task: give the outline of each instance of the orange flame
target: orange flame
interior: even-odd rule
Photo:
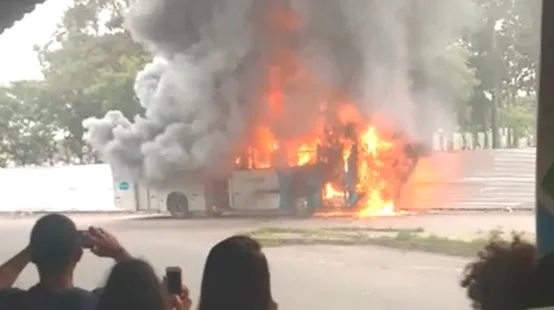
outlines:
[[[267,62],[266,106],[265,115],[256,129],[250,145],[245,148],[245,155],[235,161],[243,168],[254,169],[264,169],[281,166],[291,167],[317,164],[317,146],[326,141],[322,128],[330,114],[338,127],[353,123],[357,134],[357,141],[341,140],[342,148],[343,173],[349,169],[348,161],[353,157],[352,147],[356,147],[357,184],[354,191],[362,197],[358,202],[356,215],[360,217],[390,215],[398,214],[394,202],[401,184],[401,175],[407,160],[403,152],[404,141],[395,137],[392,127],[383,122],[384,118],[366,119],[361,112],[343,96],[338,100],[334,90],[324,90],[322,96],[325,100],[319,106],[321,116],[313,131],[312,135],[298,139],[279,139],[271,124],[283,125],[289,112],[285,110],[284,87],[292,85],[299,89],[305,89],[317,84],[317,91],[323,88],[314,76],[307,76],[309,70],[302,65],[286,39],[302,30],[303,24],[293,10],[285,8],[273,8],[266,18],[268,30],[272,35],[268,43]],[[344,206],[349,194],[339,180],[323,185],[323,200],[328,201],[340,201]],[[336,212],[331,212],[323,215],[331,216],[340,214],[341,209]]]
[[[395,215],[394,199],[395,191],[399,190],[400,184],[396,183],[396,172],[397,167],[393,167],[394,161],[398,162],[403,156],[397,147],[400,143],[399,140],[396,144],[391,140],[383,139],[378,132],[376,127],[370,126],[360,136],[361,143],[360,147],[363,155],[358,167],[359,175],[358,190],[367,195],[362,209],[358,214],[359,217],[375,216],[382,215]]]

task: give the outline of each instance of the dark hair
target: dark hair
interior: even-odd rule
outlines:
[[[468,264],[464,271],[461,286],[467,289],[467,294],[472,302],[472,308],[478,310],[522,310],[527,308],[530,303],[535,285],[533,275],[537,260],[536,248],[532,243],[522,240],[520,236],[514,234],[513,241],[491,240],[478,254],[477,260]]]
[[[77,253],[80,249],[78,235],[78,231],[73,221],[68,217],[61,214],[51,213],[42,217],[37,221],[32,229],[30,237],[29,249],[32,263],[35,263],[40,271],[57,272],[63,271],[75,262]]]
[[[170,310],[170,305],[167,294],[159,278],[150,264],[140,259],[130,259],[116,264],[112,269],[104,287],[100,293],[97,308],[99,310]]]
[[[233,236],[218,243],[210,250],[205,264],[200,293],[199,310],[268,310],[273,301],[271,293],[269,267],[265,256],[261,250],[260,244],[252,238],[244,236]]]
[[[554,306],[554,294],[552,293],[552,289],[554,286],[554,252],[541,258],[538,263],[534,271],[533,284],[535,285],[533,288],[533,294],[528,308],[534,308]]]

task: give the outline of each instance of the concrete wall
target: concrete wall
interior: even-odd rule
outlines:
[[[85,165],[81,166],[50,167],[42,168],[12,168],[0,169],[0,186],[1,190],[0,203],[0,212],[9,212],[20,211],[24,212],[41,211],[118,211],[114,198],[114,189],[110,167],[106,165]]]
[[[535,148],[526,149],[509,149],[438,152],[427,158],[422,159],[408,184],[401,202],[402,207],[419,209],[426,208],[460,208],[465,209],[516,208],[533,209],[534,203]]]

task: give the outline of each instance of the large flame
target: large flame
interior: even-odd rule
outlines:
[[[356,186],[356,192],[365,196],[357,206],[355,216],[360,217],[383,216],[393,216],[401,213],[395,205],[395,195],[399,194],[402,184],[402,177],[409,167],[409,161],[404,152],[405,142],[400,138],[395,138],[393,132],[388,132],[369,121],[365,122],[361,121],[356,124],[361,130],[358,147],[359,157],[356,165],[358,178]],[[328,200],[345,199],[347,194],[344,189],[327,182],[324,187],[324,199]],[[344,209],[319,214],[323,216],[336,216],[346,213]],[[342,155],[346,163],[351,153],[350,148],[345,148]]]
[[[341,139],[343,168],[345,173],[352,166],[356,167],[356,184],[349,194],[343,181],[333,180],[323,185],[323,197],[326,202],[346,202],[352,194],[360,195],[355,208],[357,217],[393,215],[398,214],[394,201],[401,187],[403,172],[408,166],[408,161],[404,153],[405,141],[396,136],[395,129],[384,116],[367,118],[345,96],[337,96],[338,90],[328,90],[319,83],[298,60],[287,40],[301,30],[302,24],[295,12],[285,7],[276,7],[269,10],[270,14],[266,19],[268,30],[274,39],[268,42],[267,61],[267,77],[264,116],[255,130],[250,142],[241,158],[237,158],[237,165],[244,169],[264,169],[283,166],[292,167],[316,164],[318,160],[317,155],[318,146],[325,145],[325,128],[331,114],[333,128],[352,126],[355,132],[356,139]],[[311,133],[300,139],[280,139],[274,130],[274,124],[283,124],[287,122],[285,118],[284,89],[292,85],[299,89],[316,89],[321,92],[320,113]],[[338,215],[345,212],[345,208],[338,208],[320,215],[329,216]],[[353,147],[357,152],[355,165],[347,165],[352,159]]]
[[[354,192],[362,196],[355,209],[356,217],[387,216],[396,215],[400,213],[395,204],[395,198],[402,186],[402,177],[409,168],[409,161],[404,152],[406,142],[400,137],[395,137],[394,130],[387,130],[387,126],[383,126],[384,122],[376,120],[364,120],[360,117],[356,117],[359,121],[355,123],[355,127],[358,131],[356,171],[357,179]],[[252,154],[249,158],[247,168],[254,169],[263,169],[281,165],[292,167],[314,164],[317,162],[317,148],[325,138],[316,135],[296,141],[279,141],[271,131],[270,127],[258,127],[254,145],[248,148]],[[346,201],[348,194],[345,185],[330,181],[323,185],[323,197],[325,201]],[[342,154],[345,172],[350,168],[347,164],[350,159],[354,141],[344,140]],[[345,213],[352,214],[345,209],[340,208],[318,214],[322,216],[338,216]],[[280,163],[272,161],[282,150],[286,151],[286,163]],[[351,109],[352,105],[344,105],[344,110]]]

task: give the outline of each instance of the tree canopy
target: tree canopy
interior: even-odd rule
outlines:
[[[46,150],[38,150],[36,144],[52,145],[51,153],[47,157],[51,162],[80,163],[94,161],[83,140],[84,129],[81,121],[92,116],[102,116],[107,110],[116,109],[131,117],[142,112],[133,91],[133,85],[136,73],[149,61],[149,55],[142,50],[122,28],[122,14],[128,3],[123,1],[77,0],[65,13],[50,41],[44,46],[35,47],[42,69],[44,80],[15,82],[1,90],[0,98],[7,103],[2,105],[0,117],[8,121],[8,131],[13,134],[5,138],[3,152],[8,160],[16,164],[43,164]],[[22,143],[27,143],[29,147],[22,147]]]

